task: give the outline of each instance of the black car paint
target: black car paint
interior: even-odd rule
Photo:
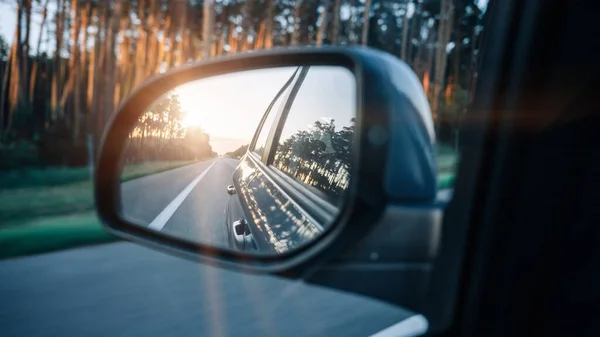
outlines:
[[[252,151],[253,146],[249,146],[247,152],[240,160],[232,176],[235,193],[231,194],[225,213],[225,224],[227,228],[229,247],[243,251],[256,250],[262,253],[282,253],[318,237],[323,231],[323,221],[319,221],[306,210],[299,205],[274,182],[264,170],[269,169],[274,169],[263,164],[265,159],[269,158],[269,154],[260,156]],[[240,241],[235,239],[233,222],[243,219],[249,231],[252,244],[248,244],[247,240]],[[289,92],[289,85],[296,88],[302,85],[302,79],[298,80],[295,73],[281,90],[281,95],[285,93],[283,104],[284,110],[289,109],[288,103],[293,100]],[[258,126],[255,139],[263,126],[266,131],[273,132],[273,125]],[[264,121],[269,113],[278,114],[269,107],[265,113]],[[309,67],[302,67],[305,74]],[[310,190],[310,185],[302,187]],[[276,96],[273,101],[277,100]]]
[[[236,244],[232,238],[232,222],[242,218],[246,221],[258,251],[281,253],[317,237],[322,232],[322,228],[306,211],[301,208],[272,181],[265,173],[252,153],[247,153],[240,161],[233,174],[233,180],[237,193],[231,196],[227,208],[225,222],[230,235],[229,239],[235,249],[249,250]]]

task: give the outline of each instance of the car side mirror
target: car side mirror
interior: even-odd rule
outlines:
[[[95,172],[95,192],[97,209],[105,229],[114,235],[164,251],[209,263],[245,271],[274,273],[288,277],[311,277],[317,283],[337,287],[335,279],[315,272],[317,266],[326,266],[331,261],[392,263],[404,259],[424,261],[435,255],[440,214],[434,205],[438,191],[434,150],[435,136],[431,111],[420,81],[408,66],[389,54],[367,48],[293,48],[256,52],[186,65],[150,79],[135,91],[119,106],[103,136]],[[233,224],[240,219],[245,222],[255,249],[239,248],[247,243]],[[397,301],[409,305],[422,296],[424,285],[398,296]],[[425,284],[426,274],[411,274],[410,284]],[[343,289],[379,297],[370,290],[347,288]],[[389,273],[374,276],[372,283],[390,277]],[[221,191],[225,185],[228,196]]]

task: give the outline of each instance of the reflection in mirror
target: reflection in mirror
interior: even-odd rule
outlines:
[[[280,254],[314,241],[330,224],[341,204],[349,183],[356,106],[355,81],[353,74],[343,67],[312,66],[253,70],[216,76],[185,84],[160,97],[142,113],[131,132],[122,156],[121,193],[121,214],[130,222],[176,238],[221,248],[237,250],[250,254]],[[288,188],[312,195],[312,200],[323,200],[328,206],[323,209],[323,202],[298,202]]]
[[[343,76],[348,74],[341,73],[336,76],[327,69],[312,68],[307,72],[302,85],[297,93],[289,110],[275,151],[274,165],[294,179],[305,184],[306,188],[329,199],[333,203],[339,203],[342,193],[348,186],[355,118],[354,111],[354,101],[348,100],[335,100],[331,97],[340,97],[347,88],[337,87],[338,83],[348,83],[348,79]],[[315,94],[312,88],[318,88],[324,85],[321,82],[324,77],[332,80],[332,87],[324,93]]]

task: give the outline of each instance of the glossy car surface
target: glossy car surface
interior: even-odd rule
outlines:
[[[299,67],[280,91],[267,109],[251,144],[233,174],[231,186],[225,187],[230,198],[226,211],[225,225],[227,229],[229,243],[232,248],[245,251],[256,250],[260,252],[281,253],[317,237],[337,213],[337,207],[348,184],[353,137],[354,111],[349,108],[336,110],[342,112],[348,125],[332,120],[326,122],[320,114],[308,130],[295,130],[295,126],[308,124],[295,119],[302,118],[310,114],[297,107],[307,101],[318,103],[319,98],[306,87],[319,90],[317,83],[326,77],[339,83],[338,74],[316,67]],[[346,87],[354,87],[349,71],[341,68],[335,71],[347,72]],[[351,92],[338,98],[354,103],[355,97]],[[326,99],[323,94],[320,99]]]

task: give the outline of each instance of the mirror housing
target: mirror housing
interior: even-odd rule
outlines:
[[[430,263],[436,251],[441,215],[437,199],[436,161],[434,152],[435,136],[431,111],[420,81],[407,65],[390,54],[363,47],[341,48],[335,47],[317,48],[306,47],[268,50],[224,57],[182,66],[146,81],[119,105],[103,136],[96,165],[94,181],[97,210],[104,228],[112,234],[156,249],[218,266],[252,272],[266,272],[290,278],[303,278],[310,282],[364,294],[416,309],[424,293],[429,273],[426,267],[405,274],[406,270],[398,266],[398,262]],[[350,70],[356,78],[357,108],[355,140],[352,156],[352,173],[348,189],[339,213],[321,237],[307,245],[280,255],[268,256],[250,256],[241,252],[219,249],[199,243],[176,239],[132,224],[123,217],[119,197],[120,156],[132,126],[136,123],[141,112],[158,97],[180,85],[207,77],[245,70],[308,65],[313,66],[340,66]],[[407,289],[390,297],[382,291],[394,285],[389,279],[396,274],[406,276]],[[362,283],[348,286],[342,279],[358,276]],[[361,268],[368,263],[388,266],[381,270]],[[407,235],[426,238],[422,243],[414,244]],[[407,232],[406,215],[419,221],[409,224],[412,232]]]

